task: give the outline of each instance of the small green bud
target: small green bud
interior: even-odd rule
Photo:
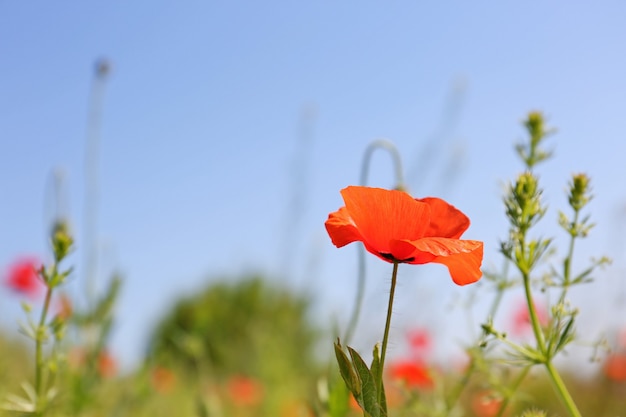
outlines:
[[[531,135],[531,137],[540,137],[545,134],[544,125],[544,118],[542,113],[538,111],[533,111],[528,114],[528,117],[524,124]]]
[[[56,261],[59,262],[68,255],[72,248],[73,243],[73,239],[69,231],[69,227],[65,221],[58,221],[54,224],[51,235],[52,247]]]
[[[537,179],[531,172],[525,172],[519,176],[515,184],[511,188],[509,194],[505,199],[506,211],[507,215],[511,221],[522,233],[539,220],[545,212],[545,208],[542,207],[540,198],[542,192],[539,188]]]
[[[551,156],[551,152],[539,148],[540,145],[545,138],[554,131],[545,127],[545,120],[543,114],[537,111],[529,113],[528,117],[523,123],[530,137],[528,143],[523,143],[516,145],[516,150],[528,169],[532,169],[536,164],[545,160]]]
[[[569,195],[569,203],[572,208],[576,211],[580,210],[591,200],[592,196],[589,194],[590,190],[590,178],[584,173],[572,175],[572,180],[569,185],[570,186]]]

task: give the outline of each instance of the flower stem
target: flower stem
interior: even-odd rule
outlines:
[[[48,285],[45,299],[38,326],[37,326],[35,342],[36,343],[35,354],[36,367],[35,368],[35,391],[37,395],[37,400],[38,404],[37,409],[39,409],[39,403],[42,396],[43,372],[44,367],[43,354],[43,346],[46,336],[45,322],[51,299],[53,288]]]
[[[390,294],[389,298],[387,314],[385,327],[383,340],[382,345],[380,363],[380,380],[382,383],[382,375],[384,367],[384,364],[387,347],[393,304],[394,295],[396,286],[398,266],[400,264],[396,261],[394,261],[391,282]]]

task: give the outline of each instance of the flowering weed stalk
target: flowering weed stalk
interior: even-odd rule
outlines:
[[[22,332],[35,341],[35,369],[34,384],[23,383],[22,387],[26,394],[26,398],[11,394],[4,405],[4,409],[32,413],[37,416],[43,415],[48,408],[50,403],[56,396],[55,379],[59,366],[59,359],[54,348],[49,356],[44,355],[44,344],[49,341],[51,334],[54,338],[55,346],[63,339],[65,327],[65,319],[57,315],[52,320],[47,321],[54,290],[62,284],[71,272],[71,268],[66,270],[62,270],[60,264],[72,250],[73,240],[67,229],[67,225],[63,221],[55,224],[51,236],[51,243],[54,260],[51,266],[47,267],[42,266],[38,272],[41,279],[44,283],[46,288],[46,293],[39,320],[35,323],[30,319],[28,325],[21,326]]]
[[[525,297],[529,320],[536,346],[520,345],[510,340],[505,333],[497,331],[493,326],[491,321],[483,325],[484,331],[507,345],[513,353],[514,362],[523,365],[523,369],[513,384],[511,392],[515,391],[533,365],[541,365],[545,368],[555,390],[570,416],[581,417],[580,412],[553,362],[555,357],[574,339],[576,310],[570,307],[567,298],[568,290],[574,285],[589,281],[590,274],[596,267],[605,263],[606,259],[595,262],[588,268],[576,276],[572,276],[571,268],[575,239],[587,236],[593,225],[589,223],[589,216],[581,219],[580,212],[591,199],[588,177],[584,174],[574,174],[569,187],[568,202],[574,213],[571,219],[563,213],[559,213],[559,224],[567,231],[570,238],[568,249],[561,273],[554,266],[543,280],[543,288],[557,287],[559,292],[558,301],[550,308],[550,320],[543,324],[533,296],[533,276],[536,269],[545,259],[551,248],[552,239],[532,238],[529,233],[544,216],[547,209],[541,199],[542,193],[538,178],[532,170],[539,163],[549,158],[551,154],[541,148],[545,137],[551,132],[545,129],[543,115],[535,112],[530,114],[524,124],[530,136],[529,144],[520,144],[515,148],[526,166],[526,171],[519,175],[515,183],[510,185],[508,193],[504,199],[506,214],[510,224],[509,238],[501,244],[501,252],[515,267],[520,275]],[[498,415],[502,415],[510,399],[510,393],[503,402]]]

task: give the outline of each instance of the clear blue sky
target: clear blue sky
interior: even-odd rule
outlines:
[[[626,191],[623,186],[626,127],[626,2],[529,1],[505,4],[485,1],[463,2],[368,1],[266,2],[187,1],[34,2],[1,0],[0,11],[0,266],[25,253],[49,257],[44,235],[51,209],[50,173],[63,171],[67,207],[80,247],[72,259],[78,268],[68,288],[79,297],[82,293],[80,240],[84,234],[85,146],[94,61],[104,56],[113,64],[102,99],[96,221],[101,289],[113,269],[125,276],[112,349],[128,364],[141,357],[150,328],[179,295],[190,293],[216,277],[260,271],[314,295],[319,315],[346,317],[353,298],[355,248],[334,249],[322,228],[326,216],[342,204],[339,189],[358,182],[362,154],[369,141],[384,137],[394,142],[402,154],[412,194],[443,196],[468,214],[474,223],[465,236],[486,241],[485,266],[499,266],[498,240],[507,234],[501,201],[502,184],[521,170],[511,147],[525,136],[519,123],[531,109],[543,110],[559,132],[548,140],[556,159],[539,170],[551,209],[545,222],[553,227],[558,209],[566,207],[563,192],[570,173],[584,171],[593,178],[596,197],[591,208],[599,227],[582,247],[583,257],[605,255],[620,258],[624,251]],[[466,289],[455,288],[439,267],[406,268],[397,326],[428,323],[457,332],[443,313]],[[592,318],[612,321],[623,265],[619,260],[587,294],[590,300],[604,300]],[[383,314],[389,274],[387,266],[373,259],[367,298],[376,321]],[[369,183],[387,188],[393,185],[388,157],[376,154]],[[20,304],[7,291],[0,291],[2,326],[12,328]],[[417,302],[425,306],[419,313],[402,309]]]

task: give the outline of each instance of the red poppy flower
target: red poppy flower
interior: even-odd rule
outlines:
[[[39,277],[37,270],[41,267],[41,263],[33,258],[23,258],[10,265],[7,272],[6,282],[7,286],[16,292],[33,297],[39,294],[39,293],[45,285]]]
[[[400,361],[390,365],[389,370],[389,374],[392,379],[397,381],[401,381],[407,386],[411,388],[418,388],[427,389],[433,387],[433,380],[426,366],[420,362],[412,361]]]
[[[340,191],[346,205],[330,215],[325,224],[328,233],[334,245],[340,247],[356,241],[361,241],[369,252],[388,262],[394,262],[414,264],[437,263],[446,265],[454,282],[459,285],[466,285],[477,281],[482,275],[480,268],[483,256],[483,243],[479,241],[458,239],[470,225],[469,219],[460,211],[443,200],[436,198],[415,199],[405,192],[366,187],[350,186]]]

